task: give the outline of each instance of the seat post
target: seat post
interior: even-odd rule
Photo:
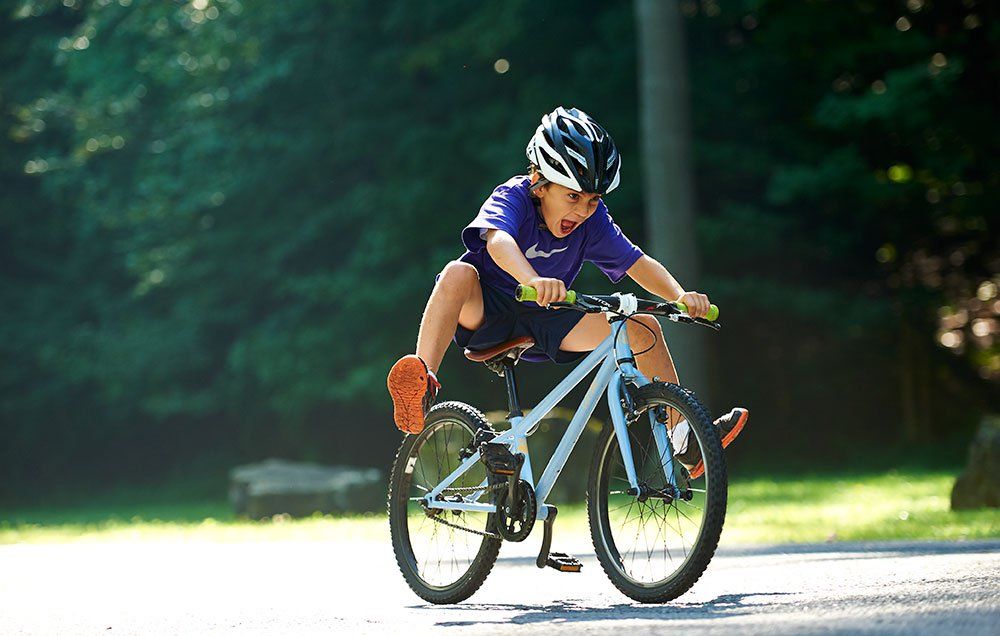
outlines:
[[[508,418],[518,417],[522,417],[523,413],[520,406],[514,370],[516,361],[508,357],[503,360],[504,371],[504,375],[507,391],[509,409]]]

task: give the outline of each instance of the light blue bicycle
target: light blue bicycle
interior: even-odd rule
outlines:
[[[423,432],[405,437],[392,468],[388,505],[393,548],[403,577],[418,596],[432,603],[455,603],[469,598],[481,585],[495,563],[502,541],[524,541],[538,520],[543,522],[544,537],[536,565],[577,572],[581,563],[568,555],[550,552],[556,507],[546,501],[603,392],[607,395],[612,424],[602,432],[593,457],[587,491],[588,518],[596,556],[614,586],[638,602],[663,603],[685,593],[704,572],[718,545],[727,506],[727,472],[719,437],[709,415],[692,393],[677,385],[649,380],[637,371],[625,324],[635,314],[660,315],[674,322],[697,323],[717,329],[718,308],[713,307],[708,320],[689,318],[683,305],[638,299],[634,295],[592,296],[568,292],[567,302],[553,305],[607,315],[612,333],[526,416],[520,410],[514,367],[522,353],[534,343],[528,338],[517,338],[486,351],[466,351],[467,358],[483,363],[506,379],[510,429],[497,432],[478,409],[455,400],[438,404],[427,415]],[[547,414],[596,367],[598,371],[547,465],[535,481],[527,440]],[[703,462],[704,472],[694,478],[675,457],[669,430],[686,419]],[[534,300],[535,289],[520,286],[517,300]]]

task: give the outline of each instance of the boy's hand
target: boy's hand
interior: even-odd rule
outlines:
[[[536,303],[543,307],[553,302],[557,302],[565,300],[566,296],[566,288],[564,283],[561,279],[538,277],[534,277],[529,280],[527,284],[536,289],[537,293]]]
[[[710,303],[707,295],[696,292],[685,292],[674,301],[686,304],[688,315],[694,318],[702,318],[706,316],[710,308]]]

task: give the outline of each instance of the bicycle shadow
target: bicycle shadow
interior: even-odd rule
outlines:
[[[708,619],[723,616],[729,617],[745,615],[751,612],[746,601],[755,597],[795,596],[793,592],[770,592],[754,593],[745,593],[721,595],[710,601],[699,603],[673,603],[661,605],[621,604],[599,607],[569,600],[543,604],[510,604],[470,603],[436,609],[458,614],[469,611],[484,612],[488,611],[521,612],[517,615],[496,620],[447,620],[434,623],[438,627],[464,627],[483,624],[530,624],[552,622],[590,622],[608,620],[639,619],[650,620],[675,619]],[[752,603],[755,613],[765,609],[769,603],[760,599]]]

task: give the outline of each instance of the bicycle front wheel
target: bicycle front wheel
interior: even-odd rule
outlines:
[[[614,427],[606,427],[595,450],[588,487],[588,514],[593,542],[599,562],[613,584],[628,597],[643,603],[663,603],[674,599],[686,592],[704,572],[716,549],[724,521],[727,502],[727,473],[719,437],[705,409],[690,392],[674,384],[654,383],[638,389],[636,409],[644,413],[628,426],[629,444],[640,492],[629,492],[631,487]],[[664,449],[665,427],[653,416],[657,409],[673,424],[685,418],[695,436],[689,443],[698,443],[705,472],[692,480],[688,471],[674,456],[669,442]],[[656,427],[660,427],[660,446],[656,441]]]
[[[477,431],[491,428],[490,423],[477,409],[461,402],[446,402],[436,406],[427,413],[424,430],[416,435],[408,435],[401,444],[391,473],[388,507],[392,543],[398,566],[410,588],[424,600],[438,604],[456,603],[468,598],[480,587],[496,561],[501,543],[493,534],[493,515],[480,512],[424,509],[422,498],[461,465],[460,451],[470,445]],[[452,484],[444,498],[449,500],[493,503],[489,490],[476,488],[488,482],[486,469],[478,462]]]

